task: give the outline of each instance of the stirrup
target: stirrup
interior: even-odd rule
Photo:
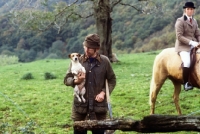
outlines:
[[[188,82],[184,84],[184,90],[186,91],[194,89],[193,88],[193,86]]]

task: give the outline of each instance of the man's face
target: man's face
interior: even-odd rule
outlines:
[[[185,12],[187,15],[187,16],[191,17],[194,13],[194,8],[187,8],[186,7]]]
[[[85,54],[89,57],[93,57],[97,55],[96,54],[97,49],[95,49],[84,46],[84,50]]]

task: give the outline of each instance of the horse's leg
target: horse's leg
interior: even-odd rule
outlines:
[[[183,114],[181,113],[181,109],[179,105],[179,95],[181,91],[181,84],[177,82],[173,81],[172,81],[174,85],[174,91],[173,98],[175,105],[177,111],[179,115]]]
[[[150,87],[150,94],[149,98],[150,108],[150,114],[154,114],[155,110],[155,105],[157,97],[158,94],[163,84],[167,78],[167,76],[163,75],[162,74],[162,73],[158,74],[157,73],[156,78],[153,74]]]

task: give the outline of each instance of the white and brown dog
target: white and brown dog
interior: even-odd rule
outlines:
[[[78,53],[72,53],[68,55],[71,60],[71,71],[74,76],[74,79],[78,79],[77,78],[78,73],[82,72],[85,73],[86,73],[86,72],[85,68],[81,65],[79,61],[79,57],[82,56]],[[74,90],[74,94],[78,99],[81,103],[83,101],[85,104],[85,100],[84,95],[86,91],[85,86],[84,88],[85,83],[85,79],[83,82],[77,85],[75,85]],[[81,99],[80,97],[81,95]]]

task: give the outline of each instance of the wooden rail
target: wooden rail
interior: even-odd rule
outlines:
[[[151,115],[143,118],[143,120],[140,120],[136,121],[132,119],[122,119],[102,120],[103,121],[92,120],[80,121],[74,122],[74,127],[77,129],[81,130],[85,129],[89,130],[96,129],[115,130],[128,131],[133,131],[146,133],[146,132],[150,133],[151,132],[167,132],[186,131],[195,131],[200,132],[200,116],[187,116],[159,115]]]

